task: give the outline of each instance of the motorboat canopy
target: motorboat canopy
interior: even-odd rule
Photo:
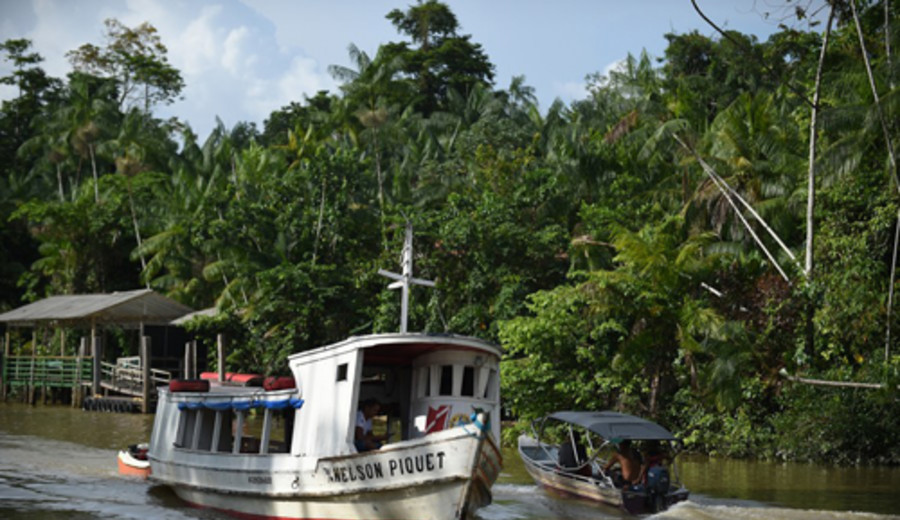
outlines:
[[[677,439],[673,434],[663,427],[651,421],[627,414],[609,411],[560,411],[547,416],[546,419],[552,419],[579,426],[594,433],[607,440],[659,440],[676,441]]]

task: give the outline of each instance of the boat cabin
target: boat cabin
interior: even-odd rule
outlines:
[[[377,399],[387,420],[388,443],[417,438],[471,421],[477,411],[489,412],[494,419],[489,426],[495,438],[499,438],[499,348],[476,338],[405,333],[353,337],[339,343],[290,356],[289,365],[293,375],[292,386],[275,390],[253,387],[214,385],[203,388],[173,388],[165,400],[174,405],[159,408],[157,420],[170,423],[158,431],[176,430],[173,446],[153,446],[153,452],[172,449],[192,452],[271,455],[280,453],[303,457],[323,457],[353,454],[356,418],[360,403],[368,399]]]
[[[360,403],[368,399],[376,399],[387,417],[389,442],[418,438],[469,421],[476,411],[493,412],[492,433],[499,439],[499,348],[473,338],[416,334],[384,334],[352,338],[332,346],[291,356],[289,363],[305,402],[302,410],[297,413],[293,453],[302,456],[322,456],[355,453],[354,440],[356,418]]]

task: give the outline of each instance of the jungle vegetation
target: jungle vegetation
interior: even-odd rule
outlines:
[[[74,70],[64,78],[48,77],[28,40],[8,40],[0,48],[12,71],[0,80],[18,89],[0,112],[0,310],[52,295],[152,288],[196,309],[217,305],[223,313],[194,327],[200,335],[226,330],[232,338],[228,369],[272,373],[283,369],[286,355],[356,334],[397,330],[399,301],[376,269],[396,269],[407,218],[415,225],[417,275],[438,281],[438,289],[414,288],[410,329],[475,335],[503,345],[503,406],[522,421],[556,409],[616,409],[656,418],[684,437],[687,449],[719,454],[846,463],[900,463],[900,322],[893,293],[900,198],[896,162],[900,132],[898,1],[830,0],[818,6],[833,15],[812,30],[782,29],[764,41],[739,32],[670,34],[664,56],[631,55],[610,75],[592,74],[586,99],[541,108],[523,76],[497,86],[488,50],[463,33],[449,6],[429,0],[386,14],[398,38],[369,53],[350,44],[351,67],[332,66],[341,90],[305,97],[271,113],[261,127],[245,122],[198,137],[184,121],[155,118],[153,108],[177,99],[185,85],[151,24],[129,27],[109,19],[105,46],[86,44],[68,54]],[[830,380],[881,383],[881,390],[800,385],[785,379],[784,372]]]

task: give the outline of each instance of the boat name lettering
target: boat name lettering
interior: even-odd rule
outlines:
[[[388,477],[427,472],[443,469],[445,453],[441,452],[417,455],[387,460]],[[362,464],[325,467],[321,467],[330,482],[340,482],[345,483],[385,478],[385,472],[381,461]]]
[[[421,455],[410,456],[396,459],[391,459],[388,463],[391,477],[397,474],[402,475],[425,472],[443,468],[443,464],[445,453],[442,451],[436,454],[432,453]]]
[[[342,466],[322,467],[325,473],[330,482],[350,482],[371,480],[377,478],[384,478],[384,472],[381,462]]]
[[[272,480],[271,476],[249,476],[247,481],[251,484],[271,484]]]

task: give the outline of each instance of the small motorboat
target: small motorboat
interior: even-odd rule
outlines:
[[[518,440],[518,451],[529,473],[538,485],[563,493],[621,508],[631,514],[656,513],[688,498],[689,492],[680,481],[674,461],[681,442],[668,431],[654,422],[630,415],[608,411],[560,411],[532,422],[533,435],[521,435]],[[608,457],[616,444],[630,441],[643,456],[640,483],[623,483],[615,470],[606,470]],[[555,438],[558,442],[549,441],[544,438]]]
[[[147,443],[129,445],[127,449],[119,451],[117,457],[119,473],[123,475],[134,476],[145,478],[149,477],[151,470],[147,455],[148,447]]]

